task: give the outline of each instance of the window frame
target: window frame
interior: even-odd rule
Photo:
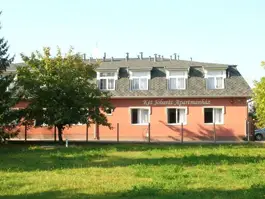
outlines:
[[[188,71],[185,70],[181,71],[183,70],[178,71],[180,70],[175,71],[177,70],[166,70],[167,86],[169,91],[170,90],[185,90],[187,89],[187,85]],[[184,79],[184,87],[182,88],[177,88],[178,84],[178,79],[179,79],[182,78]],[[176,89],[172,88],[171,89],[170,79],[176,79]],[[170,73],[175,73],[173,72],[177,72],[177,74],[172,74]]]
[[[13,80],[6,88],[6,92],[8,92],[12,91],[12,89],[16,86],[17,78],[18,78],[17,75],[18,74],[16,74],[13,79]],[[1,76],[0,78],[3,78],[5,76]]]
[[[206,70],[206,89],[210,90],[214,90],[225,89],[225,84],[226,72],[223,70]],[[213,78],[214,80],[214,87],[213,89],[209,88],[208,83],[208,78]],[[221,88],[217,88],[217,78],[222,78],[222,86]],[[208,73],[212,73],[214,72],[220,72],[220,74],[210,74]]]
[[[104,91],[111,90],[115,90],[115,82],[116,84],[115,79],[113,76],[113,78],[111,77],[112,78],[106,77],[102,77],[104,78],[100,78],[99,81],[99,89]],[[102,80],[106,80],[106,89],[102,89],[101,86],[101,82]],[[108,88],[109,86],[109,80],[113,80],[114,81],[113,88],[114,89],[110,89]]]
[[[116,72],[98,72],[98,76],[97,79],[99,82],[98,88],[103,91],[114,90],[115,90],[116,86]],[[101,80],[106,80],[106,89],[101,89]],[[113,80],[114,81],[113,85],[113,89],[110,89],[108,88],[109,84],[109,80]],[[111,76],[103,76],[99,75],[102,73],[112,73],[115,75]]]
[[[37,121],[35,118],[33,121],[33,126],[36,128],[48,127],[48,124],[44,123],[43,123],[39,125],[37,125]]]
[[[132,77],[130,81],[131,81],[131,90],[135,91],[140,90],[148,90],[149,85],[148,82],[148,77],[146,76],[142,76],[144,77]],[[141,81],[142,79],[146,79],[147,83],[147,87],[145,89],[141,89]],[[135,79],[139,80],[139,89],[134,89],[133,86],[133,80],[137,80]]]
[[[224,119],[225,111],[225,107],[223,106],[204,106],[203,109],[203,124],[208,125],[214,125],[212,124],[219,125],[224,125],[224,121],[225,117]],[[212,123],[205,123],[205,109],[207,108],[212,108],[213,110],[213,114],[212,112],[213,116],[213,121]],[[221,123],[216,123],[214,122],[215,120],[215,116],[214,109],[222,109],[222,114],[221,121],[222,119]]]
[[[144,126],[149,125],[151,118],[151,108],[146,106],[142,107],[129,107],[130,124],[133,125]],[[132,123],[132,110],[135,109],[139,109],[137,110],[142,109],[148,110],[148,122],[146,123]]]
[[[206,83],[207,85],[206,86],[208,90],[223,89],[224,89],[224,84],[225,78],[222,76],[218,76],[220,75],[216,76],[208,76],[206,80],[207,82]],[[213,78],[214,80],[214,89],[209,88],[208,85],[208,78]],[[217,88],[217,78],[222,78],[222,87],[221,88]]]
[[[129,71],[130,77],[129,79],[130,83],[130,90],[134,91],[145,90],[149,90],[149,80],[151,77],[151,72],[149,71]],[[133,86],[133,80],[136,80],[134,79],[138,79],[139,83],[139,89],[134,89]],[[147,87],[145,89],[141,89],[141,81],[142,79],[146,79],[147,85]],[[134,75],[134,73],[147,73],[144,75]]]
[[[111,108],[110,110],[112,111],[109,113],[105,112],[107,116],[112,116],[112,115],[114,111],[115,110]]]
[[[171,107],[166,107],[166,119],[167,125],[179,125],[184,124],[182,125],[187,125],[188,121],[187,123],[188,108],[187,107],[177,106],[169,106]],[[177,109],[184,109],[185,111],[185,123],[168,123],[169,119],[168,114],[168,110],[171,109],[176,109],[177,112]]]
[[[168,86],[169,90],[185,90],[186,88],[186,80],[185,76],[169,76],[168,81]],[[180,79],[180,78],[184,79],[184,87],[182,88],[177,88],[178,86],[178,79]],[[171,88],[170,79],[176,79],[176,89]]]
[[[86,124],[84,123],[79,122],[75,124],[72,124],[72,126],[81,126]]]

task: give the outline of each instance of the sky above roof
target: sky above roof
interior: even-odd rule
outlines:
[[[194,61],[213,62],[238,65],[239,70],[252,87],[254,81],[265,75],[265,70],[260,66],[260,62],[265,59],[265,28],[264,24],[265,14],[265,0],[214,0],[188,0],[184,1],[170,0],[81,0],[37,0],[0,0],[0,9],[4,12],[0,18],[2,25],[0,36],[4,36],[10,43],[10,52],[16,55],[15,62],[21,62],[20,53],[29,54],[33,51],[40,50],[45,46],[51,47],[54,54],[58,45],[65,53],[72,45],[76,52],[86,53],[88,57],[94,56],[102,57],[105,51],[108,57],[125,57],[127,51],[131,57],[136,57],[140,52],[144,52],[144,57],[152,56],[156,53],[168,57],[174,53],[178,53],[181,59],[189,60],[191,56]]]

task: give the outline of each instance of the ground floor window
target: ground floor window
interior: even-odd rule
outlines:
[[[37,119],[35,120],[34,121],[34,126],[37,127],[42,127],[49,126],[42,121],[44,120]]]
[[[105,110],[107,116],[108,115],[112,115],[113,111],[113,109],[109,108],[108,108]]]
[[[224,118],[223,120],[224,116],[224,111],[223,111],[224,109],[220,107],[221,108],[214,108],[206,107],[208,108],[204,108],[204,123],[208,123],[223,124]]]
[[[167,108],[167,120],[168,124],[186,124],[187,121],[186,116],[186,114],[187,116],[186,111],[187,113],[186,108]]]
[[[134,124],[148,124],[150,120],[149,115],[150,117],[150,110],[147,108],[132,108],[131,111],[131,123]]]

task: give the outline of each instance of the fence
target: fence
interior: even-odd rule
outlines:
[[[213,143],[221,141],[242,141],[244,136],[247,141],[251,140],[254,128],[251,121],[246,121],[246,127],[245,132],[235,132],[231,129],[225,128],[221,125],[212,124],[206,125],[197,125],[193,127],[188,127],[184,124],[176,125],[170,125],[161,123],[157,124],[140,125],[124,124],[116,123],[111,130],[108,127],[96,126],[88,128],[87,125],[74,126],[70,128],[66,128],[63,133],[63,139],[71,141],[81,141],[85,142],[96,141],[123,142],[125,141],[130,142],[144,142],[148,143],[155,142],[175,142],[179,143],[196,142],[213,142]],[[11,140],[36,141],[58,141],[58,136],[56,130],[56,128],[52,127],[51,128],[47,127],[38,128],[22,126],[20,129],[20,134]]]

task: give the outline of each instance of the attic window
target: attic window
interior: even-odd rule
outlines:
[[[115,72],[100,72],[99,74],[98,72],[99,88],[99,89],[104,90],[114,90],[115,88],[115,82],[116,76]]]
[[[130,78],[131,90],[148,90],[148,81],[150,78],[150,72],[131,72]]]
[[[186,89],[186,85],[187,73],[186,71],[167,71],[168,87],[171,90],[175,90],[179,89],[180,90]]]
[[[224,80],[226,75],[225,71],[207,71],[206,74],[206,83],[207,89],[224,89]]]

